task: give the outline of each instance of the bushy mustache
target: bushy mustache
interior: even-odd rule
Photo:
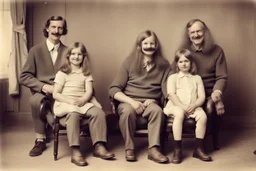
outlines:
[[[151,52],[157,50],[154,48],[145,48],[142,50]]]
[[[197,39],[201,39],[203,37],[201,36],[194,36],[196,37],[192,37],[192,39],[197,40]]]

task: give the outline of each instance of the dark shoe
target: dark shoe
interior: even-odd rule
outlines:
[[[95,148],[93,155],[96,157],[98,157],[104,159],[111,159],[115,157],[115,156],[114,154],[109,152],[102,143],[96,143]]]
[[[72,156],[71,161],[71,163],[73,163],[78,166],[87,166],[88,164],[84,158],[83,156]]]
[[[212,158],[204,153],[202,149],[201,148],[197,148],[194,150],[193,157],[196,158],[197,158],[203,161],[210,162],[208,161],[212,161]]]
[[[129,162],[137,161],[134,150],[130,149],[128,149],[128,151],[127,149],[125,153],[127,153],[125,155],[126,161],[131,161]]]
[[[254,152],[255,156],[256,154],[256,149]]]
[[[180,149],[175,149],[174,152],[173,157],[171,162],[175,164],[178,164],[182,162],[182,150]]]
[[[30,156],[33,157],[41,155],[42,153],[46,148],[46,144],[45,140],[41,142],[42,141],[37,141],[36,139],[35,144],[34,146],[29,153]]]
[[[170,160],[168,158],[161,153],[157,147],[153,147],[149,149],[148,154],[148,159],[158,163],[166,163]]]

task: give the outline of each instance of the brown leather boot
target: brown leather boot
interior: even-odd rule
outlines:
[[[193,157],[197,158],[203,161],[210,162],[208,161],[212,161],[212,158],[204,153],[203,146],[203,139],[196,138],[196,147],[193,154]]]
[[[178,164],[182,162],[182,152],[181,141],[174,141],[174,152],[173,157],[171,162],[175,164]]]

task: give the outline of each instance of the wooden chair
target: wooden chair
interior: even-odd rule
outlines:
[[[53,130],[54,148],[53,153],[55,162],[57,160],[58,156],[58,150],[59,140],[59,136],[65,136],[67,135],[66,131],[65,122],[65,117],[59,117],[54,115],[52,109],[52,102],[46,98],[42,100],[40,107],[40,117],[45,120],[46,120],[46,114],[48,114],[49,115],[49,111],[53,114],[49,116],[48,117],[48,121],[52,122],[48,124],[48,126],[50,125],[51,126]],[[80,136],[85,137],[90,137],[89,131],[89,127],[88,123],[89,123],[88,119],[84,119],[81,124],[81,128],[80,129],[81,131]]]
[[[60,117],[54,116],[53,132],[54,134],[54,160],[56,161],[58,156],[58,152],[59,136],[65,136],[67,135],[66,131],[65,122],[65,117]],[[89,130],[89,123],[88,119],[83,119],[82,124],[81,122],[80,135],[82,137],[90,137]]]

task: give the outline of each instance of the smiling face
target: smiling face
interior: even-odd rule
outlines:
[[[177,66],[179,70],[180,71],[184,73],[189,73],[190,67],[191,67],[191,63],[189,59],[187,59],[183,54],[179,59],[177,63]]]
[[[53,44],[57,44],[60,40],[61,35],[62,37],[63,31],[64,21],[62,20],[55,20],[57,21],[51,20],[50,23],[49,27],[45,30],[48,32],[48,38]]]
[[[145,39],[141,42],[141,46],[143,54],[147,56],[151,56],[155,53],[156,49],[156,44],[154,36],[151,36]]]
[[[196,22],[195,22],[192,26],[188,28],[188,34],[189,38],[193,44],[197,47],[198,47],[202,46],[204,39],[204,27],[202,23],[198,21]]]
[[[83,57],[84,59],[82,52],[81,54],[81,49],[79,48],[74,48],[73,50],[72,48],[69,58],[69,60],[71,67],[81,67],[82,61],[83,63]]]

